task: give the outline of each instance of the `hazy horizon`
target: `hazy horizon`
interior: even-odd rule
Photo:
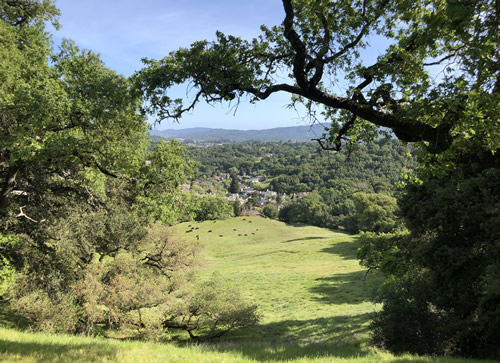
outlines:
[[[263,128],[235,128],[215,127],[203,126],[181,127],[176,127],[178,128],[170,127],[163,128],[153,127],[152,126],[151,131],[156,131],[160,132],[170,130],[174,130],[179,131],[177,130],[198,129],[214,129],[242,131],[260,131],[273,129],[280,128],[303,127],[311,127],[314,125],[308,124],[302,124],[300,125],[279,126],[275,126]],[[314,126],[318,125],[319,126],[324,126],[316,123]],[[183,126],[179,124],[178,126]]]

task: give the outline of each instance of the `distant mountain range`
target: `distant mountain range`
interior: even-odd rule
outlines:
[[[302,126],[282,127],[260,130],[241,130],[221,129],[205,128],[201,127],[197,128],[189,128],[177,130],[170,129],[164,130],[151,130],[150,133],[153,136],[169,139],[177,139],[183,141],[210,142],[232,142],[237,143],[251,141],[310,141],[311,139],[320,137],[324,130],[323,126],[315,124],[311,126]]]

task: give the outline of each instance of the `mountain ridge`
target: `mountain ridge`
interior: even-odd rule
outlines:
[[[171,129],[161,130],[150,130],[151,135],[167,139],[189,140],[207,142],[228,142],[267,141],[309,141],[313,138],[319,138],[324,131],[324,126],[317,124],[306,126],[298,126],[280,127],[256,130],[244,130],[200,127],[180,129],[178,130]]]

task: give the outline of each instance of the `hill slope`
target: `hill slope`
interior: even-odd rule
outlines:
[[[217,272],[243,290],[248,297],[260,306],[263,320],[254,338],[293,341],[300,344],[319,343],[353,343],[366,338],[366,325],[375,307],[369,300],[374,280],[372,276],[364,280],[365,273],[356,259],[357,245],[350,236],[311,226],[294,227],[274,220],[251,217],[240,217],[216,222],[208,221],[192,225],[198,227],[196,231],[205,247],[206,265],[205,274]],[[183,224],[177,226],[182,233]]]
[[[332,361],[371,362],[384,360],[430,362],[472,362],[460,359],[409,356],[395,357],[367,346],[368,333],[367,328],[371,313],[377,308],[368,301],[370,292],[380,279],[371,274],[364,280],[365,274],[355,258],[357,248],[355,239],[347,235],[311,226],[290,226],[280,222],[260,218],[240,217],[222,221],[181,224],[175,227],[187,238],[196,238],[196,233],[205,247],[205,262],[202,272],[206,277],[215,271],[238,286],[248,298],[258,303],[263,317],[262,324],[251,331],[241,331],[223,340],[209,344],[157,344],[132,341],[27,333],[0,327],[0,361],[38,362],[42,361],[81,362],[94,361],[145,362],[160,361],[199,362],[222,362],[288,361],[293,360],[320,362]],[[10,317],[0,314],[0,325],[6,326]],[[195,233],[184,233],[192,227]]]

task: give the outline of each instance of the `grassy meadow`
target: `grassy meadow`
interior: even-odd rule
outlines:
[[[246,297],[259,305],[262,316],[261,324],[254,329],[235,332],[230,336],[211,343],[194,343],[183,340],[165,344],[123,340],[27,333],[8,326],[19,326],[10,314],[0,315],[0,361],[36,362],[40,361],[63,362],[117,361],[124,362],[237,362],[260,361],[299,361],[328,362],[332,361],[373,362],[379,361],[458,362],[467,360],[434,357],[398,356],[374,349],[368,345],[370,317],[378,308],[370,302],[372,291],[382,280],[374,274],[366,275],[356,259],[357,241],[351,236],[311,226],[292,226],[267,219],[252,217],[241,217],[220,221],[207,221],[200,223],[183,223],[175,227],[186,238],[198,238],[204,247],[204,258],[200,273],[206,276],[215,273],[240,288]]]
[[[311,226],[290,226],[278,221],[253,217],[240,217],[221,221],[208,221],[197,224],[180,224],[177,229],[193,239],[197,233],[204,247],[204,274],[217,273],[241,289],[248,298],[259,305],[263,316],[261,324],[255,332],[244,332],[254,340],[259,339],[268,342],[292,342],[300,345],[330,343],[351,345],[365,339],[369,315],[377,309],[369,300],[374,286],[381,281],[372,274],[367,276],[356,259],[357,247],[351,236]],[[184,231],[199,227],[190,234]]]

